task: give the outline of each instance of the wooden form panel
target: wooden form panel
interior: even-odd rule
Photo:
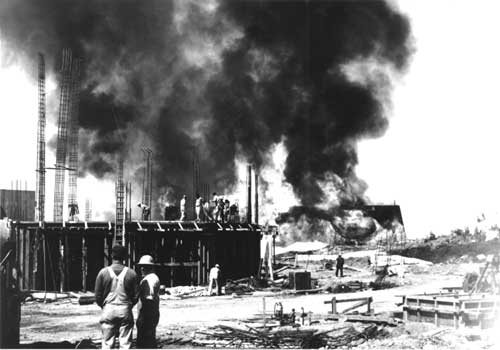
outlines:
[[[99,270],[108,263],[105,250],[106,243],[112,235],[108,232],[89,230],[70,230],[62,228],[58,230],[28,227],[14,227],[17,242],[16,252],[20,273],[20,289],[25,290],[72,291],[85,290],[93,290],[95,283],[95,279]]]
[[[437,326],[449,326],[458,327],[461,322],[467,325],[484,324],[491,319],[495,319],[498,315],[498,310],[500,306],[500,299],[495,296],[489,296],[483,295],[479,298],[473,295],[465,297],[457,294],[456,297],[448,297],[435,295],[433,296],[403,296],[403,316],[404,320],[433,323]]]
[[[184,231],[133,231],[128,228],[126,240],[130,244],[129,248],[135,255],[131,256],[130,266],[134,267],[142,255],[147,254],[152,255],[157,264],[156,271],[162,284],[167,286],[188,285],[204,285],[208,283],[209,270],[217,263],[221,265],[223,279],[233,279],[255,275],[258,269],[260,254],[260,232],[252,231],[234,231],[218,230],[214,232]]]

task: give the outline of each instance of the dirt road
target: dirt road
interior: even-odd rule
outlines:
[[[281,302],[285,312],[289,313],[293,307],[297,312],[302,308],[315,314],[326,314],[330,307],[323,302],[332,298],[333,294],[289,295],[284,295],[268,292],[256,292],[252,295],[235,298],[230,295],[225,296],[199,297],[177,300],[161,300],[161,316],[157,334],[160,339],[170,337],[174,335],[188,335],[199,327],[213,325],[224,320],[242,320],[250,318],[262,312],[263,298],[265,297],[267,311],[272,311],[276,302]],[[98,322],[100,313],[100,308],[96,304],[80,306],[67,299],[52,303],[28,302],[22,305],[21,334],[21,343],[48,342],[68,341],[73,343],[89,337],[96,340],[100,338],[100,330]],[[372,296],[374,301],[372,305],[376,313],[401,310],[395,304],[401,301],[399,295],[438,291],[439,287],[460,285],[463,277],[463,272],[455,265],[434,265],[430,271],[422,271],[418,273],[409,273],[405,277],[403,286],[384,290],[353,293],[337,294],[337,297],[362,296]]]

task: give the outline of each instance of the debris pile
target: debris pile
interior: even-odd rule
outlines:
[[[190,297],[203,296],[208,295],[207,288],[202,286],[177,286],[179,287],[165,288],[165,295],[160,295],[160,299],[173,299]]]
[[[290,326],[278,327],[267,330],[262,330],[243,324],[222,324],[203,330],[196,331],[193,339],[191,343],[198,346],[211,347],[265,348],[336,348],[348,346],[351,347],[357,346],[365,342],[369,339],[386,336],[385,325],[368,324],[368,325],[357,323],[347,326],[336,323],[326,323],[315,327],[294,327]]]

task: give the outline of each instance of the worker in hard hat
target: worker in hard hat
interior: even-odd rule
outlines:
[[[116,336],[118,334],[120,348],[126,349],[130,348],[132,337],[132,333],[134,322],[132,311],[133,306],[137,303],[138,297],[137,276],[134,270],[124,266],[124,261],[127,257],[127,250],[124,246],[116,245],[112,248],[112,265],[102,268],[98,274],[95,285],[95,296],[97,305],[102,308],[102,314],[100,320],[103,335],[102,342],[102,349],[108,349],[113,348]]]
[[[148,255],[144,255],[140,259],[137,265],[140,267],[142,278],[139,287],[139,293],[138,316],[136,324],[137,328],[137,348],[156,348],[156,330],[159,320],[159,297],[160,281],[158,277],[154,272],[154,262],[152,256]]]
[[[219,264],[215,264],[215,266],[210,269],[209,276],[209,280],[208,295],[211,296],[212,294],[212,290],[215,283],[216,291],[217,295],[221,295],[221,271],[220,266]]]

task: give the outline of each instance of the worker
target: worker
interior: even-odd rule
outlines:
[[[137,348],[156,348],[156,328],[158,324],[160,315],[159,310],[159,297],[160,281],[158,277],[154,272],[154,262],[152,256],[148,255],[142,256],[137,265],[140,267],[142,278],[139,288],[138,318],[136,323],[137,329]]]
[[[227,199],[225,199],[224,202],[224,221],[227,222],[229,221],[230,215],[230,201]]]
[[[150,207],[140,202],[136,205],[140,208],[141,208],[141,220],[146,221],[148,221],[150,217]]]
[[[186,204],[187,196],[185,195],[184,194],[182,198],[180,201],[180,221],[184,221],[186,218]]]
[[[340,277],[343,277],[343,273],[344,259],[341,254],[339,254],[336,260],[336,272],[335,274],[337,278],[339,274],[340,271]]]
[[[69,214],[69,220],[72,221],[76,219],[78,218],[76,217],[79,213],[79,211],[78,204],[76,203],[70,203],[72,204],[68,204]]]
[[[215,282],[216,292],[217,296],[221,295],[221,283],[220,279],[221,277],[221,271],[220,266],[219,264],[215,264],[215,266],[210,269],[209,276],[209,282],[208,293],[210,297],[212,294],[212,290]]]
[[[102,343],[102,349],[108,349],[113,348],[117,333],[120,347],[126,349],[130,348],[134,323],[132,309],[138,300],[138,291],[137,276],[135,272],[124,265],[124,261],[127,257],[127,251],[125,247],[120,245],[115,245],[112,249],[112,264],[101,269],[97,276],[95,284],[95,296],[97,305],[102,308],[102,313],[100,321],[103,336]]]
[[[216,221],[224,223],[224,199],[221,195],[216,202],[217,210]]]
[[[497,273],[499,272],[500,262],[500,258],[498,253],[495,253],[492,258],[491,264],[494,272]]]
[[[213,221],[213,216],[212,218],[211,212],[210,201],[205,201],[203,204],[202,208],[203,212],[204,215],[203,215],[206,221]]]
[[[210,210],[211,216],[214,221],[217,221],[218,209],[218,197],[216,193],[217,192],[213,192],[212,199],[210,203]]]
[[[196,221],[199,222],[201,221],[201,217],[203,204],[203,198],[199,195],[201,194],[196,194],[195,208],[196,216]]]

